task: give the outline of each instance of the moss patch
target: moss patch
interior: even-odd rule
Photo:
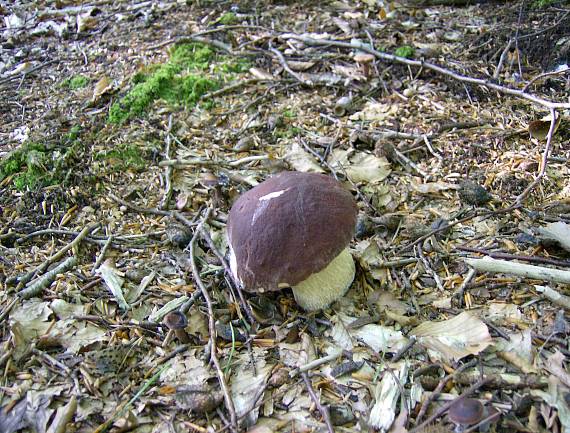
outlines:
[[[71,90],[75,90],[80,89],[85,87],[89,84],[90,80],[86,77],[82,75],[77,75],[66,79],[62,82],[62,86],[69,88]]]
[[[228,74],[233,74],[245,71],[249,66],[245,60],[229,61],[226,57],[217,55],[210,47],[200,44],[192,43],[178,44],[171,50],[169,60],[165,64],[152,66],[147,71],[136,74],[133,80],[135,84],[131,91],[125,95],[122,99],[111,106],[109,114],[109,121],[113,123],[121,123],[127,120],[144,114],[155,100],[161,99],[174,106],[179,105],[190,107],[195,106],[205,94],[214,90],[218,89]]]
[[[100,168],[103,174],[109,171],[116,172],[122,171],[141,172],[149,168],[149,160],[152,160],[159,150],[160,146],[152,142],[152,140],[138,143],[122,143],[117,145],[110,149],[106,149],[95,154],[94,159],[101,162],[103,164],[94,164]]]
[[[50,145],[44,143],[32,142],[27,143],[11,153],[0,162],[0,182],[11,176],[11,183],[17,190],[33,190],[45,186],[67,182],[71,172],[76,168],[75,160],[78,155],[78,149],[81,145],[79,139],[80,131],[79,127],[74,127],[68,133],[64,134],[60,142]]]
[[[228,12],[219,17],[217,21],[216,20],[216,24],[226,25],[230,25],[235,24],[239,21],[235,13],[231,12]]]
[[[394,54],[397,56],[407,58],[411,58],[414,56],[415,52],[414,48],[408,45],[404,45],[404,46],[399,47],[396,49]]]

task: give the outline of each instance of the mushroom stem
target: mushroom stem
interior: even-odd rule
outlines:
[[[354,278],[355,272],[355,265],[352,257],[347,247],[336,257],[321,271],[312,275],[300,283],[292,287],[293,293],[296,301],[304,310],[315,310],[325,308],[345,294],[348,290]]]

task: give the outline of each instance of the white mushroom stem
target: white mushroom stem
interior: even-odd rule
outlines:
[[[296,301],[304,310],[314,310],[325,308],[333,302],[343,296],[348,290],[354,278],[355,272],[355,265],[352,257],[347,247],[336,257],[330,262],[328,266],[319,272],[311,275],[307,279],[296,285],[292,289]]]

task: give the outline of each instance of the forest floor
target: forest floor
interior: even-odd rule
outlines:
[[[570,104],[570,8],[563,1],[484,2],[463,6],[419,6],[420,1],[302,2],[147,1],[143,2],[97,0],[80,5],[60,0],[44,2],[0,2],[3,20],[0,59],[0,433],[25,432],[333,432],[570,431],[568,322],[570,269],[570,147],[567,114]],[[356,277],[347,295],[323,311],[307,312],[297,306],[290,289],[266,294],[242,293],[227,273],[225,224],[231,205],[239,195],[282,170],[326,173],[342,182],[358,201],[359,217],[351,252],[357,264]],[[164,317],[177,310],[187,318],[186,336],[165,326]],[[453,416],[464,402],[480,410],[475,419],[458,426]]]

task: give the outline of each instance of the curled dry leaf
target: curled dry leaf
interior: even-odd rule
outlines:
[[[470,355],[479,353],[489,346],[492,342],[487,326],[479,319],[468,312],[464,312],[453,318],[440,322],[424,322],[413,330],[410,334],[417,337],[419,343],[428,349],[435,358],[442,359],[448,362],[456,361]]]
[[[391,367],[391,372],[386,371],[381,381],[376,386],[374,393],[375,403],[370,412],[369,425],[382,431],[386,431],[392,424],[395,418],[396,409],[399,401],[400,391],[405,386],[408,377],[409,363],[405,361]]]
[[[557,241],[561,247],[570,252],[570,225],[560,221],[554,223],[550,223],[545,226],[538,229],[539,232],[544,238]]]
[[[92,102],[97,101],[100,97],[109,92],[113,89],[113,82],[108,76],[103,76],[95,85],[92,97]]]
[[[531,137],[540,140],[546,140],[552,121],[551,116],[547,116],[539,120],[531,121],[528,126],[528,130]],[[555,121],[553,136],[557,130],[561,120],[561,116],[559,114]]]
[[[285,161],[294,169],[301,172],[305,172],[324,173],[324,170],[319,166],[317,162],[313,156],[303,149],[299,143],[295,142],[289,148],[287,152],[284,156]]]
[[[380,158],[373,155],[362,152],[358,152],[351,149],[344,150],[342,149],[335,149],[328,159],[332,167],[340,173],[345,173],[352,182],[358,183],[362,182],[367,183],[376,183],[382,181],[391,173],[390,164],[385,157]]]
[[[124,280],[119,274],[114,262],[112,259],[108,259],[97,269],[97,273],[100,274],[106,285],[113,295],[118,304],[121,309],[127,310],[129,306],[124,296],[122,288]]]

